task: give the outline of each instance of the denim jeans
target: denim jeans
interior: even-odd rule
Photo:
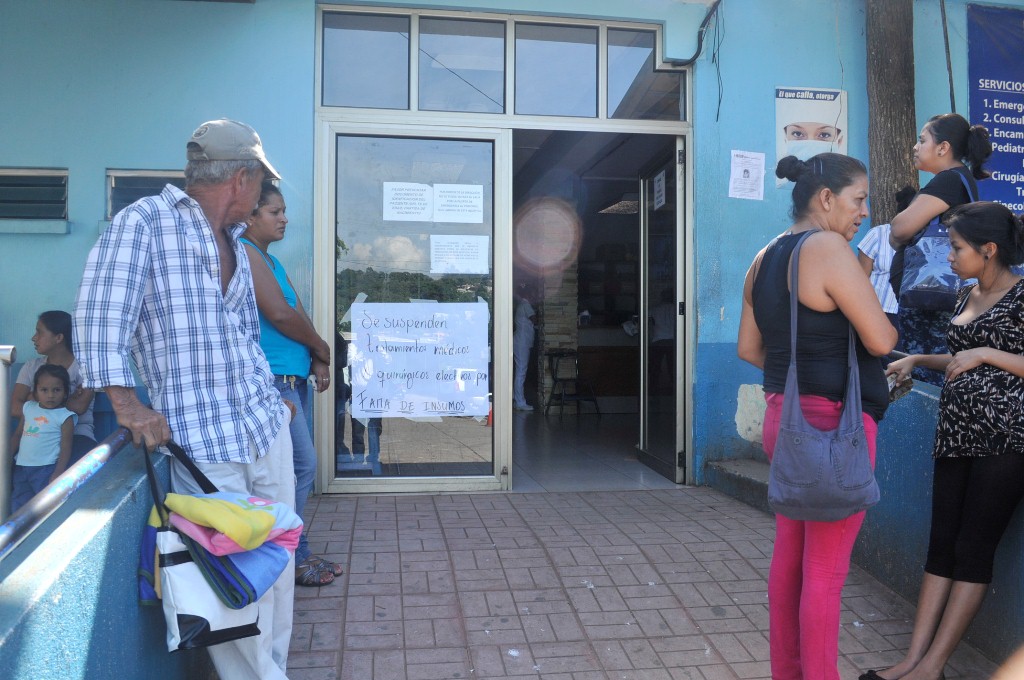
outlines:
[[[351,452],[345,443],[344,438],[345,435],[346,405],[347,398],[336,390],[336,407],[335,430],[335,451],[336,457],[344,455],[350,456]]]
[[[363,456],[363,465],[369,465],[373,475],[382,475],[382,468],[380,462],[380,439],[383,427],[381,418],[372,418],[364,420],[358,420],[352,417],[351,426],[352,430],[351,451],[344,442],[346,407],[346,401],[336,397],[335,443],[336,465],[341,466],[347,464],[343,457],[353,460],[355,456]]]
[[[352,424],[352,454],[361,455],[367,453],[367,442],[369,459],[375,462],[379,462],[380,452],[380,437],[382,433],[382,418],[370,418],[365,421],[353,419]]]
[[[317,458],[309,428],[310,408],[306,379],[290,381],[275,375],[274,383],[283,398],[295,404],[297,412],[290,424],[290,431],[293,449],[293,459],[295,479],[295,512],[302,518],[305,504],[314,486],[317,462]],[[296,563],[300,563],[309,557],[311,553],[307,539],[308,530],[304,527],[296,552]]]
[[[50,477],[55,470],[56,464],[39,466],[30,466],[14,465],[12,475],[12,487],[10,499],[10,510],[12,514],[29,501],[48,485]]]

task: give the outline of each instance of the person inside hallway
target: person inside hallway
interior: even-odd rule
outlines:
[[[222,119],[201,124],[187,142],[184,192],[169,183],[159,195],[142,198],[117,214],[89,253],[75,307],[75,353],[81,363],[86,388],[106,390],[119,424],[131,430],[134,444],[151,451],[173,439],[185,449],[200,469],[220,490],[247,493],[295,506],[289,407],[274,386],[273,374],[259,343],[258,315],[248,257],[239,238],[257,202],[264,176],[280,178],[266,157],[258,134],[245,123]],[[260,635],[207,648],[221,680],[283,679],[291,635],[294,586],[293,559],[270,590],[258,601]],[[170,474],[173,491],[186,494],[201,493],[197,483],[181,465],[172,460]],[[141,404],[134,390],[133,365],[148,388],[153,408]]]
[[[532,304],[532,293],[530,285],[526,283],[520,283],[517,287],[514,302],[513,354],[514,374],[513,407],[518,411],[533,411],[533,406],[528,403],[525,397],[524,390],[525,381],[535,337],[536,312]]]
[[[891,266],[891,283],[898,298],[903,278],[905,248],[950,209],[969,202],[978,196],[977,181],[991,176],[983,166],[993,151],[987,129],[979,125],[972,125],[959,114],[949,113],[931,117],[922,128],[913,150],[914,163],[918,170],[936,175],[918,193],[907,208],[891,219],[890,243],[896,250]],[[917,309],[903,299],[899,300],[899,322],[900,340],[897,349],[908,354],[940,354],[946,352],[945,335],[952,313],[952,296],[947,309]],[[942,373],[919,366],[914,377],[938,385],[942,383]]]
[[[357,418],[353,416],[351,421],[352,437],[351,448],[353,456],[362,456],[364,465],[368,466],[373,475],[382,475],[382,466],[380,462],[381,438],[383,431],[383,419],[379,417],[369,418]]]
[[[77,415],[69,465],[74,463],[96,446],[93,414],[94,390],[82,388],[81,368],[73,352],[73,336],[71,315],[61,310],[50,310],[39,315],[32,340],[34,348],[41,357],[27,361],[20,370],[11,397],[11,415],[14,422],[21,418],[23,404],[29,399],[36,371],[43,365],[57,365],[66,369],[70,379],[70,388],[66,407]]]
[[[297,412],[290,424],[296,482],[295,511],[301,517],[316,480],[317,457],[309,427],[311,412],[307,376],[312,374],[316,379],[314,389],[319,394],[330,387],[331,348],[318,334],[281,262],[269,252],[269,245],[284,238],[288,220],[282,192],[270,181],[264,179],[257,208],[246,220],[247,227],[241,239],[249,259],[259,315],[260,343],[274,374],[274,383],[283,398],[297,405]],[[344,572],[342,566],[312,554],[308,541],[308,531],[304,530],[296,550],[296,585],[321,586],[330,584]]]
[[[666,288],[661,291],[658,304],[650,311],[650,356],[649,373],[650,391],[655,394],[671,394],[674,388],[675,374],[675,334],[677,311],[674,288]]]
[[[1024,282],[1010,267],[1024,263],[1024,226],[1020,218],[999,203],[977,202],[955,208],[942,219],[949,230],[951,267],[960,279],[978,281],[961,289],[945,339],[950,353],[935,355],[916,354],[892,363],[887,370],[903,380],[918,365],[945,373],[933,451],[934,464],[931,525],[928,551],[909,648],[904,659],[891,668],[861,674],[861,680],[934,680],[941,677],[945,666],[980,607],[991,582],[996,549],[1024,493]]]
[[[335,331],[334,366],[335,378],[333,382],[335,398],[335,458],[336,472],[344,461],[343,457],[351,456],[351,452],[344,440],[346,427],[345,423],[347,408],[347,403],[351,395],[351,390],[346,377],[348,361],[348,343],[344,338],[340,331]]]
[[[348,359],[348,343],[340,332],[336,332],[335,343],[336,368],[335,391],[335,458],[336,472],[345,469],[358,469],[366,466],[374,476],[382,474],[382,465],[380,461],[380,442],[383,429],[383,418],[351,418],[351,449],[344,442],[347,403],[351,397],[351,387],[345,375]],[[363,461],[357,461],[354,456],[361,456]]]
[[[763,370],[766,405],[762,446],[771,460],[778,437],[791,351],[789,271],[791,253],[805,232],[811,231],[800,252],[796,350],[801,408],[810,426],[830,432],[839,426],[847,380],[850,326],[857,336],[857,360],[861,389],[861,412],[869,454],[874,465],[877,426],[888,406],[888,392],[879,357],[892,351],[898,336],[849,246],[867,212],[868,179],[862,162],[841,154],[823,153],[804,162],[791,155],[781,159],[775,174],[793,182],[791,213],[795,223],[758,253],[746,275],[738,340],[739,357]],[[838,521],[800,521],[776,514],[776,535],[768,581],[771,674],[774,680],[839,680],[838,645],[842,588],[849,569],[851,551],[866,513],[862,511]]]

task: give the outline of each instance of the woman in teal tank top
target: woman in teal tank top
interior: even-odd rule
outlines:
[[[270,244],[283,239],[288,221],[283,197],[279,189],[270,182],[263,182],[258,206],[247,220],[247,228],[242,237],[250,263],[260,323],[260,344],[274,374],[275,385],[283,397],[300,407],[290,425],[296,481],[296,512],[301,516],[315,480],[317,458],[308,426],[309,417],[307,379],[312,374],[315,378],[314,388],[318,393],[330,388],[330,347],[317,333],[280,261],[268,252]],[[296,584],[306,586],[322,586],[332,582],[343,573],[342,566],[311,554],[305,530],[296,549]]]

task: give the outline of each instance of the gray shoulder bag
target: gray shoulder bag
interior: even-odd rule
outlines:
[[[786,381],[780,427],[769,474],[768,501],[773,511],[791,519],[810,521],[839,521],[874,505],[880,500],[880,492],[873,473],[862,419],[860,381],[854,328],[849,326],[848,377],[843,409],[838,427],[830,431],[820,431],[805,420],[800,405],[796,355],[798,300],[798,273],[799,253],[804,242],[813,232],[809,231],[801,237],[791,255],[790,266],[791,358]]]

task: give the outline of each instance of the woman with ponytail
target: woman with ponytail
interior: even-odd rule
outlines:
[[[738,356],[763,370],[767,406],[763,429],[763,447],[771,460],[778,437],[791,351],[789,269],[792,252],[805,233],[810,231],[799,254],[799,268],[796,351],[801,409],[808,422],[819,430],[836,430],[843,410],[848,370],[850,327],[855,331],[861,394],[860,411],[873,465],[878,421],[882,419],[890,399],[879,357],[888,354],[896,344],[897,333],[883,311],[869,280],[849,245],[867,214],[868,181],[864,165],[853,157],[823,152],[804,162],[791,155],[780,160],[775,174],[794,182],[792,193],[792,225],[758,253],[746,276],[738,341]],[[842,586],[848,573],[851,551],[865,515],[863,511],[839,521],[800,521],[776,514],[776,533],[768,581],[771,674],[774,680],[838,680],[838,640]]]
[[[1024,227],[1020,218],[999,203],[979,202],[957,207],[942,219],[950,232],[950,265],[959,278],[978,281],[961,289],[945,339],[950,353],[934,355],[914,354],[889,365],[887,372],[904,380],[916,366],[945,372],[933,453],[934,467],[930,540],[910,646],[903,661],[887,670],[865,672],[859,680],[936,680],[979,609],[992,578],[994,553],[1015,509],[1024,494],[1024,282],[1010,267],[1024,262]]]
[[[978,195],[977,181],[990,176],[983,166],[993,151],[987,129],[979,125],[971,125],[960,114],[949,113],[931,117],[922,128],[913,152],[916,169],[936,175],[918,193],[908,207],[897,214],[891,221],[890,242],[896,250],[891,269],[891,279],[895,293],[899,298],[903,271],[903,249],[925,230],[928,224],[951,209],[974,200]],[[952,310],[922,310],[909,307],[901,300],[899,309],[900,339],[899,350],[909,353],[945,353],[944,337]],[[916,377],[937,384],[941,382],[941,375],[921,370]]]

